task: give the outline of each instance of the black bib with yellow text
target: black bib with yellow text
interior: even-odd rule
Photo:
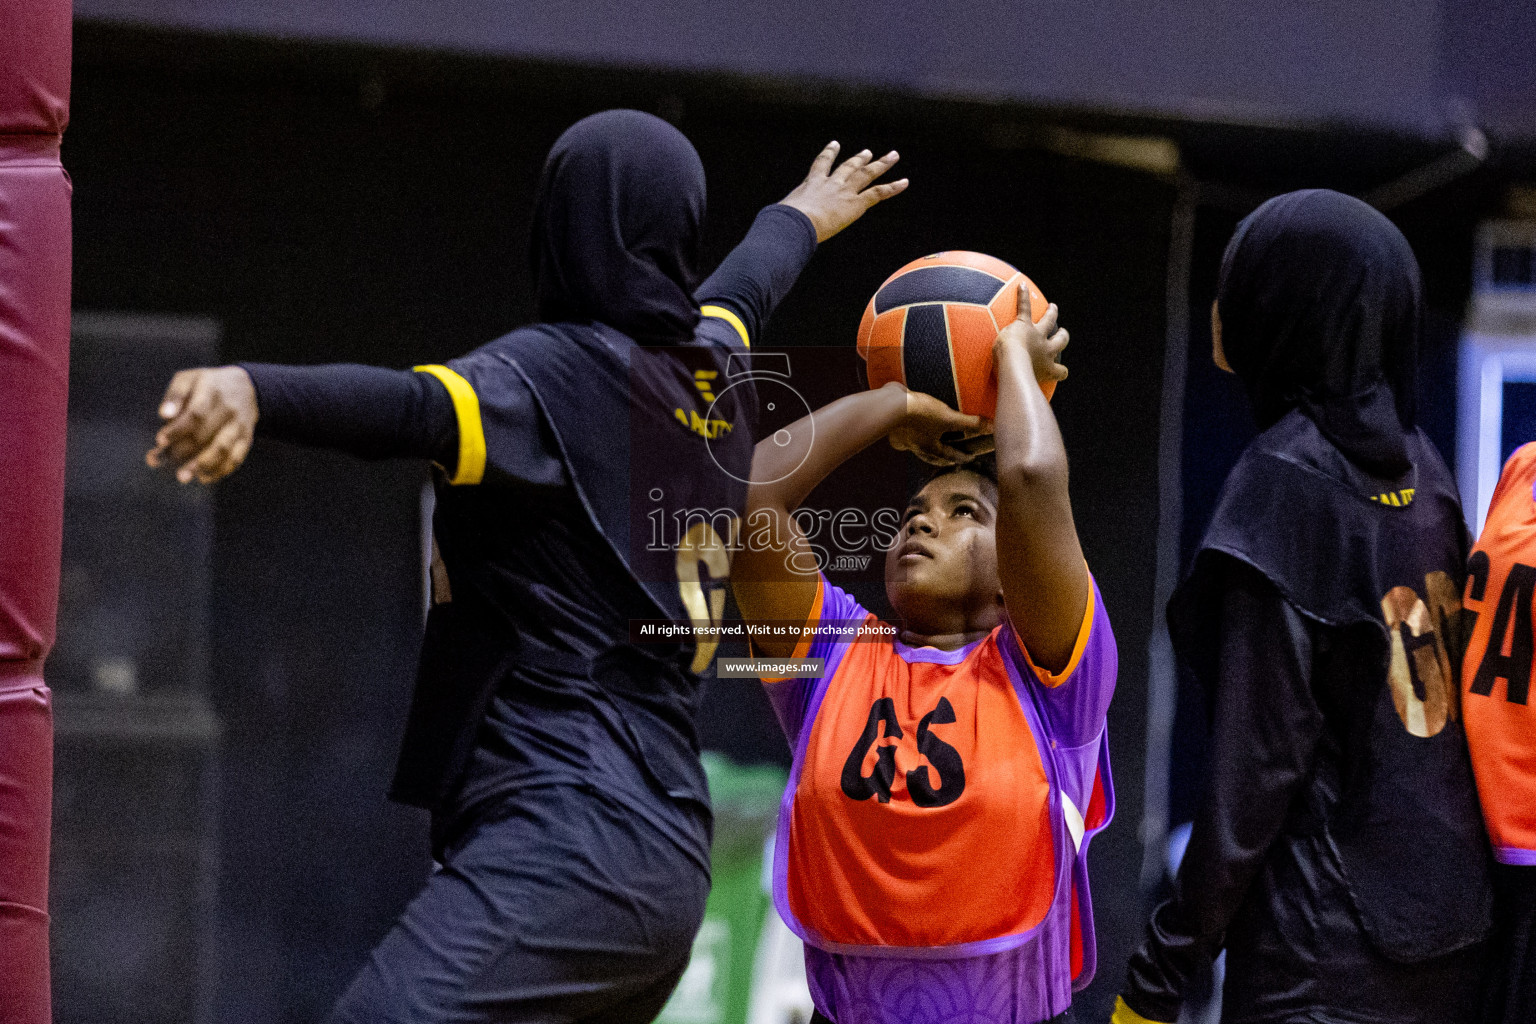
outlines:
[[[469,761],[491,696],[505,680],[527,692],[534,708],[577,708],[667,796],[708,804],[692,720],[699,684],[717,644],[683,633],[664,643],[635,642],[629,631],[637,616],[707,627],[719,622],[752,457],[756,396],[751,377],[741,375],[745,350],[730,327],[706,316],[691,344],[649,348],[602,324],[554,324],[522,328],[449,365],[473,394],[475,429],[483,431],[483,475],[461,487],[455,479],[439,487],[438,539],[453,580],[453,600],[430,613],[416,690],[391,796],[403,802],[437,809],[449,798]],[[541,500],[564,508],[577,501],[580,545],[538,579],[506,574],[496,536]],[[535,639],[525,636],[528,606],[505,608],[492,595],[508,593],[509,580],[519,594],[534,590],[582,621],[580,630]],[[540,492],[513,479],[530,466],[561,482]],[[589,580],[591,589],[572,592],[572,579]],[[444,525],[476,537],[443,535]]]
[[[1191,573],[1169,601],[1168,622],[1177,651],[1205,686],[1218,685],[1221,560],[1235,559],[1259,571],[1301,613],[1332,631],[1340,643],[1365,645],[1359,663],[1380,668],[1350,685],[1349,706],[1359,710],[1345,743],[1338,801],[1322,822],[1365,930],[1384,956],[1403,962],[1418,962],[1470,945],[1485,936],[1490,920],[1488,853],[1460,717],[1458,680],[1463,624],[1460,599],[1468,541],[1452,480],[1437,452],[1419,430],[1406,435],[1412,470],[1397,481],[1379,481],[1350,464],[1301,411],[1292,411],[1250,444],[1227,479]]]

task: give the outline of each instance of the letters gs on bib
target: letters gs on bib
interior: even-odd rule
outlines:
[[[1515,563],[1510,567],[1497,600],[1488,640],[1468,689],[1472,695],[1490,697],[1498,679],[1506,680],[1506,700],[1524,706],[1528,701],[1533,663],[1533,637],[1532,606],[1536,591],[1536,567]],[[1490,571],[1490,559],[1485,551],[1475,551],[1469,560],[1467,599],[1481,603],[1485,600]],[[1467,632],[1470,637],[1479,613],[1469,610]],[[1507,639],[1510,653],[1503,653]]]
[[[1437,735],[1458,713],[1459,668],[1464,639],[1472,632],[1455,583],[1446,572],[1437,571],[1425,575],[1425,590],[1429,605],[1409,586],[1395,586],[1381,599],[1381,608],[1390,639],[1388,681],[1398,717],[1409,734],[1426,739]]]
[[[689,521],[686,530],[678,543],[675,564],[680,598],[698,638],[691,668],[696,674],[705,671],[713,660],[720,642],[718,631],[723,619],[726,601],[725,584],[730,572],[731,558],[738,539],[739,518],[726,516],[723,523],[726,536],[722,537],[707,518],[700,517]]]
[[[883,696],[873,703],[864,729],[844,763],[840,781],[841,791],[852,800],[861,801],[876,797],[880,803],[889,803],[898,770],[895,762],[896,743],[877,745],[883,725],[884,739],[904,739],[892,698]],[[930,763],[906,772],[908,792],[914,804],[920,807],[941,807],[952,803],[960,797],[965,787],[964,767],[959,752],[933,734],[931,726],[956,723],[956,716],[950,701],[941,697],[936,707],[920,719],[916,734],[917,751]],[[864,765],[872,748],[877,757],[870,774],[864,775]],[[939,785],[935,789],[930,766],[938,773]]]

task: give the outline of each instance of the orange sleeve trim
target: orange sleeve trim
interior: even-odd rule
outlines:
[[[790,659],[806,658],[815,637],[813,629],[820,621],[823,607],[824,591],[826,580],[824,576],[818,576],[816,593],[800,639],[789,656]],[[777,683],[800,677],[793,676],[773,677],[764,676],[760,679],[765,683]],[[756,658],[755,646],[749,642],[749,653]]]
[[[1039,681],[1048,688],[1054,688],[1064,683],[1076,671],[1085,650],[1092,631],[1092,626],[1095,616],[1097,596],[1095,583],[1090,572],[1089,579],[1090,584],[1083,619],[1069,660],[1062,670],[1053,674],[1037,666],[1033,661],[1025,645],[1015,636],[1015,640],[1027,663]]]

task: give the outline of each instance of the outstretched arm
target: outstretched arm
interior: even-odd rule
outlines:
[[[894,151],[875,162],[867,149],[833,169],[839,146],[833,141],[818,155],[805,179],[779,203],[763,208],[748,234],[695,293],[695,299],[711,313],[710,306],[725,308],[748,346],[756,341],[769,316],[789,291],[818,244],[846,228],[872,206],[906,189],[906,179],[881,185],[872,184],[900,159]]]
[[[1066,378],[1066,370],[1056,359],[1069,340],[1066,330],[1057,330],[1057,310],[1053,303],[1037,324],[1030,321],[1027,288],[1021,284],[1020,317],[1000,333],[993,347],[999,385],[995,432],[999,493],[997,536],[998,566],[1006,607],[1013,629],[1035,665],[1050,672],[1060,672],[1069,662],[1088,602],[1090,582],[1074,523],[1068,492],[1068,463],[1058,425],[1039,383]]]
[[[909,183],[905,178],[885,184],[873,184],[899,161],[899,155],[894,149],[876,161],[866,148],[833,169],[841,145],[833,140],[816,157],[806,178],[783,200],[781,204],[802,211],[815,227],[817,243],[825,241],[845,229],[875,205],[904,191]]]
[[[458,459],[458,433],[453,403],[444,385],[430,374],[349,364],[303,367],[252,364],[184,370],[173,377],[158,412],[164,423],[146,460],[151,467],[176,466],[179,481],[210,484],[234,471],[243,462],[257,433],[295,443],[332,448],[365,458],[414,457],[434,460],[453,473]]]
[[[889,435],[893,446],[936,464],[962,463],[971,457],[945,444],[940,437],[950,430],[976,434],[987,426],[980,417],[962,415],[933,397],[893,384],[838,399],[755,446],[744,531],[747,542],[735,558],[731,578],[738,605],[747,623],[806,623],[815,601],[819,572],[807,540],[790,515],[831,471],[881,437]],[[797,639],[754,639],[755,648],[769,657],[787,657],[795,650]]]

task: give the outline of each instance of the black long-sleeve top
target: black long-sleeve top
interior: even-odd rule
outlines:
[[[1172,1022],[1177,1018],[1184,990],[1197,971],[1209,965],[1225,941],[1226,932],[1268,856],[1302,784],[1311,771],[1324,720],[1309,686],[1317,629],[1256,572],[1234,565],[1222,600],[1219,678],[1212,708],[1211,776],[1175,884],[1175,894],[1154,910],[1145,942],[1130,962],[1126,1003],[1148,1020]]]
[[[1349,703],[1356,678],[1375,670],[1373,649],[1349,629],[1326,626],[1298,611],[1265,577],[1239,561],[1227,559],[1219,591],[1220,641],[1211,702],[1210,777],[1172,893],[1154,912],[1143,943],[1130,960],[1124,1002],[1140,1019],[1175,1022],[1191,978],[1225,948],[1227,959],[1223,1022],[1329,1022],[1407,1024],[1469,1021],[1477,976],[1464,953],[1410,965],[1391,962],[1373,947],[1352,907],[1348,884],[1322,826],[1338,805],[1350,738]],[[1141,1024],[1121,1013],[1114,1024]]]
[[[258,394],[259,435],[337,449],[365,458],[410,457],[434,460],[443,470],[434,528],[458,610],[489,615],[494,635],[513,637],[517,654],[491,693],[465,764],[448,793],[434,799],[434,847],[440,851],[508,794],[532,785],[580,785],[620,796],[635,818],[667,833],[698,865],[708,865],[707,805],[693,717],[697,702],[697,674],[653,671],[655,653],[632,650],[629,623],[654,616],[654,605],[584,507],[552,428],[525,378],[505,365],[496,342],[446,366],[416,372],[349,365],[300,367],[247,364]],[[816,247],[814,228],[802,213],[779,204],[762,210],[747,236],[695,294],[705,316],[697,337],[717,349],[753,341]],[[654,473],[658,478],[687,469],[672,452],[646,449],[635,451],[636,471],[646,471],[645,459],[671,459]],[[461,405],[475,404],[474,443],[466,447],[459,431]],[[470,390],[470,403],[450,393],[453,387]]]
[[[451,397],[436,376],[357,364],[302,366],[250,363],[241,365],[251,375],[258,397],[257,435],[304,445],[336,449],[366,459],[404,457],[430,459],[452,472],[457,458],[458,431]],[[734,328],[755,342],[771,314],[793,285],[817,245],[809,219],[791,207],[775,204],[761,210],[748,234],[695,292],[695,300],[711,315],[727,312]],[[561,486],[564,470],[551,452],[543,459],[530,456],[525,482],[546,486]],[[529,441],[538,437],[531,399],[527,408]]]

